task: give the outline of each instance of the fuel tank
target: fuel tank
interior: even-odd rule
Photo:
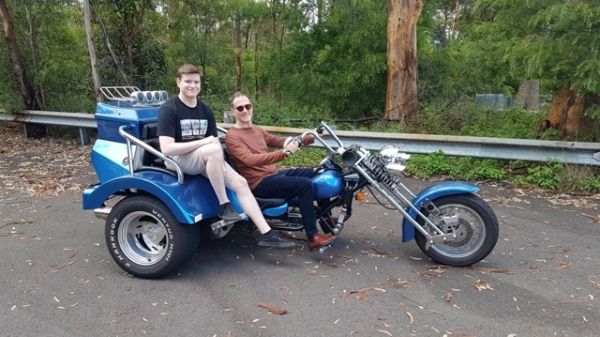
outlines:
[[[314,189],[315,200],[319,200],[336,196],[342,193],[344,189],[344,181],[342,176],[340,172],[336,170],[333,169],[329,170],[324,170],[319,172],[312,178]]]

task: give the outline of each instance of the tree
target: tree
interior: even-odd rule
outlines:
[[[582,126],[584,112],[590,97],[600,93],[600,5],[596,2],[569,0],[540,0],[521,2],[506,0],[477,0],[472,15],[474,25],[469,31],[466,38],[473,42],[473,47],[490,48],[500,51],[501,55],[494,61],[489,55],[479,63],[491,62],[497,64],[502,63],[506,65],[514,83],[527,79],[540,79],[546,89],[554,93],[551,110],[539,130],[550,128],[558,129],[562,135],[576,136]]]
[[[102,96],[100,90],[101,84],[97,69],[97,64],[96,51],[94,46],[93,39],[91,21],[91,13],[90,9],[89,0],[83,0],[84,24],[86,35],[87,44],[90,57],[90,61],[93,81],[95,90],[96,101],[100,102],[102,100]]]
[[[6,42],[10,60],[15,77],[18,84],[18,88],[23,100],[25,107],[29,109],[35,109],[35,94],[29,78],[27,76],[26,72],[19,48],[16,39],[13,27],[12,19],[7,5],[5,0],[0,0],[0,18],[2,19],[4,36]]]
[[[387,82],[386,105],[384,116],[385,120],[404,121],[408,117],[415,115],[418,109],[418,102],[417,79],[418,74],[417,41],[417,24],[422,8],[422,0],[409,0],[405,1],[395,0],[387,0],[388,12],[387,39],[388,43],[387,52],[387,63],[388,69]]]

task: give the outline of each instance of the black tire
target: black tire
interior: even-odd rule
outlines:
[[[167,275],[187,261],[197,247],[199,240],[198,225],[180,224],[161,201],[147,196],[131,196],[123,199],[114,206],[106,220],[105,231],[105,238],[108,249],[115,262],[124,270],[140,278],[157,278]]]
[[[464,194],[439,198],[433,201],[442,214],[446,215],[451,213],[459,215],[459,224],[455,228],[459,237],[451,240],[436,242],[426,249],[426,237],[417,230],[415,237],[417,244],[422,251],[436,262],[451,266],[469,266],[482,260],[492,251],[497,242],[499,234],[499,227],[496,215],[490,206],[483,199],[471,194]],[[426,209],[420,209],[427,217],[428,213]],[[417,220],[421,225],[425,223],[423,219]]]

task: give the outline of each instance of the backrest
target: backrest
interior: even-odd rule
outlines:
[[[146,167],[159,168],[164,169],[165,167],[164,161],[148,151],[137,145],[134,156],[133,163],[134,171]],[[160,151],[160,145],[157,132],[158,126],[157,122],[151,122],[153,123],[148,123],[142,126],[140,134],[140,139],[155,149]]]

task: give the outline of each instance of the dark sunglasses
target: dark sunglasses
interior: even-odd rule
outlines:
[[[249,111],[252,109],[252,104],[245,104],[247,105],[242,105],[235,107],[236,110],[240,112],[241,112],[245,109],[244,108]]]

